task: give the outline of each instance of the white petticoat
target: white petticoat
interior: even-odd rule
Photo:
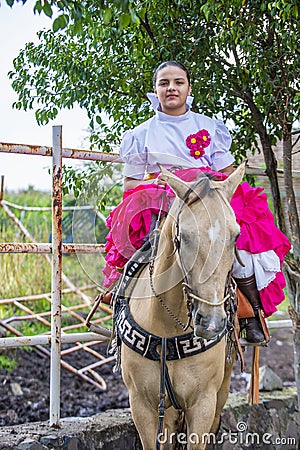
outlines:
[[[245,278],[250,276],[254,274],[255,276],[258,290],[261,290],[269,285],[275,278],[277,273],[281,270],[280,266],[280,262],[279,258],[273,250],[268,251],[256,254],[250,253],[244,250],[239,250],[239,255],[242,261],[245,265],[245,267],[241,266],[235,256],[232,273],[234,277],[239,278]]]

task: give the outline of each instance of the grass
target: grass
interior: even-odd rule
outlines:
[[[283,318],[285,319],[286,318],[288,319],[290,317],[288,312],[288,308],[290,304],[288,297],[286,296],[283,302],[278,305],[277,306],[277,310],[272,316],[268,317],[268,321],[275,321],[279,320]]]
[[[4,354],[0,354],[0,370],[3,369],[9,372],[13,371],[17,364],[17,362],[13,359]]]
[[[0,294],[0,299],[5,299],[51,292],[51,266],[43,254],[0,254],[0,271],[1,275]],[[94,284],[101,284],[103,279],[102,270],[105,258],[101,255],[90,254],[86,255],[63,255],[63,272],[76,287]],[[48,242],[51,238],[51,211],[34,212],[30,211],[22,211],[9,207],[37,242]],[[13,304],[2,304],[0,308],[0,320],[9,320],[15,317],[15,321],[10,323],[16,326],[21,333],[27,336],[49,332],[49,327],[36,320],[20,320],[21,317],[29,314]],[[28,190],[17,193],[5,194],[5,200],[21,205],[51,207],[51,197],[48,193],[36,191],[30,188]],[[0,207],[0,242],[31,242],[23,234],[17,226],[6,214],[4,210]],[[47,299],[23,302],[24,306],[31,309],[36,314],[50,311],[51,305]],[[62,304],[67,307],[82,304],[81,298],[74,293],[62,296]],[[63,313],[62,320],[62,326],[73,324],[77,321],[69,315]],[[93,299],[99,292],[95,289],[86,293]],[[106,232],[105,227],[102,222],[101,226],[102,243]],[[89,312],[89,306],[82,310],[77,313],[85,315]],[[88,235],[84,232],[81,242],[90,243],[82,239]],[[70,287],[64,281],[62,289]],[[64,197],[64,201],[71,201],[71,197]],[[94,230],[93,235],[97,234],[98,230]],[[69,213],[63,213],[63,218]],[[50,322],[50,317],[44,318]],[[51,254],[47,255],[51,260]],[[100,312],[97,316],[103,316]]]

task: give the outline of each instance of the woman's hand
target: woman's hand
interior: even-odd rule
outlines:
[[[144,184],[155,184],[162,187],[166,188],[167,181],[162,174],[159,174],[157,178],[154,178],[146,180],[139,180],[128,177],[124,177],[124,191],[126,191],[130,189],[133,189],[139,185]]]
[[[164,175],[160,173],[157,178],[156,178],[154,182],[159,186],[163,187],[165,188],[167,184],[167,180]]]

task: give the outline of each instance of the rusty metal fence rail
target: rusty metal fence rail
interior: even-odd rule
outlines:
[[[38,243],[13,213],[10,208],[11,204],[3,200],[2,194],[0,200],[1,206],[9,217],[15,222],[22,232],[31,242],[23,243],[0,243],[0,253],[26,253],[43,254],[52,267],[52,285],[50,297],[43,293],[42,298],[48,298],[51,303],[51,330],[50,334],[34,336],[24,336],[7,322],[1,321],[1,325],[7,330],[13,333],[17,337],[0,338],[0,348],[31,345],[50,357],[50,397],[49,416],[50,426],[58,427],[60,419],[60,375],[61,366],[65,367],[83,378],[99,387],[105,388],[102,378],[92,370],[103,363],[103,357],[98,354],[98,361],[90,366],[78,371],[64,362],[61,358],[68,350],[62,351],[61,347],[62,343],[76,343],[79,348],[84,346],[87,351],[97,354],[94,350],[88,349],[91,344],[108,339],[108,337],[93,333],[78,333],[66,334],[61,326],[61,318],[63,309],[62,300],[62,280],[66,283],[70,292],[75,292],[81,296],[85,305],[91,305],[91,298],[84,293],[84,289],[78,289],[62,271],[62,254],[87,253],[104,254],[103,244],[63,244],[62,239],[62,158],[70,158],[95,161],[120,162],[119,155],[97,152],[67,149],[62,149],[62,126],[54,126],[53,131],[53,147],[48,147],[0,143],[0,152],[31,155],[52,156],[52,243]],[[0,300],[0,304],[7,304],[10,300],[21,305],[21,298]],[[49,324],[47,320],[48,314],[37,314],[39,320]],[[95,382],[83,373],[87,370],[97,378]],[[41,346],[50,343],[51,353]],[[27,309],[28,314],[32,318],[32,311]],[[3,191],[3,177],[1,183],[1,194]],[[111,313],[110,309],[106,307],[106,311]],[[105,362],[114,358],[108,357]],[[81,317],[81,326],[84,321]],[[26,307],[20,307],[26,311]]]

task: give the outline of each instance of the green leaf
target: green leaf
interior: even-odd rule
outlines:
[[[52,28],[54,32],[55,32],[62,28],[61,23],[61,16],[60,16],[56,18],[53,23]]]
[[[296,19],[298,19],[299,12],[298,7],[299,6],[295,4],[293,7],[293,14]]]
[[[119,19],[119,25],[120,29],[126,28],[130,23],[131,21],[131,15],[127,13],[122,13]]]
[[[137,25],[141,24],[140,23],[140,20],[136,13],[134,9],[130,8],[129,9],[131,18],[131,22]]]
[[[202,7],[201,5],[200,11],[203,12],[206,19],[208,22],[210,11],[210,7],[208,3],[205,3]]]
[[[45,0],[43,8],[44,13],[49,17],[52,17],[53,12],[52,9],[51,5]]]
[[[62,1],[57,1],[57,6],[60,10],[64,10],[65,7],[65,3]]]
[[[105,24],[111,23],[110,22],[112,18],[112,9],[110,8],[106,8],[103,13],[103,20]]]
[[[37,0],[34,7],[34,12],[37,11],[39,13],[41,13],[43,9],[43,4],[42,6],[41,0]]]
[[[58,31],[59,29],[63,29],[67,26],[68,22],[68,16],[64,14],[62,14],[55,19],[53,23],[52,28],[54,32]]]
[[[81,21],[76,21],[73,28],[74,34],[77,35],[75,34],[79,35],[83,33],[83,25]]]

